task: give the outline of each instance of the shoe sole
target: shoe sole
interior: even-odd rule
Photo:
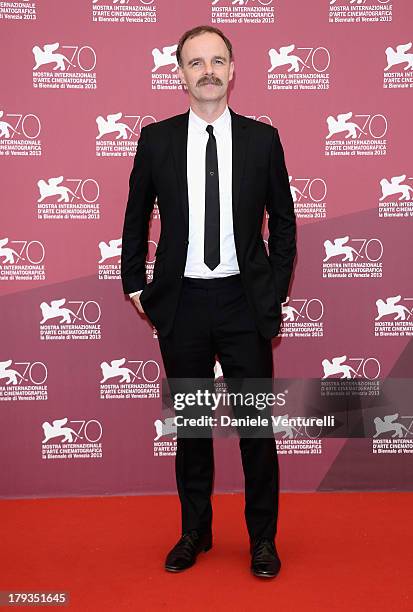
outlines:
[[[184,571],[188,569],[194,565],[195,564],[192,564],[182,569],[178,568],[176,568],[165,566],[165,570],[169,572],[175,573],[179,573]]]
[[[269,574],[256,572],[253,570],[251,570],[252,574],[257,577],[262,578],[272,579],[278,576],[279,572],[278,572],[275,574]]]

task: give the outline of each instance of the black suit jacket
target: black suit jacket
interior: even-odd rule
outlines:
[[[181,288],[187,254],[188,236],[187,143],[189,110],[188,111],[142,128],[129,181],[129,193],[124,220],[122,240],[121,271],[123,289],[126,294],[143,288],[140,298],[143,308],[160,335],[166,335],[171,331]],[[267,124],[238,114],[229,107],[232,124],[232,199],[234,239],[242,283],[258,329],[264,337],[269,338],[278,334],[281,321],[281,304],[286,298],[296,252],[296,219],[283,150],[277,129]],[[161,229],[152,282],[146,282],[145,265],[148,248],[148,227],[156,195],[161,219]],[[262,225],[265,206],[269,215],[268,255],[262,235]]]

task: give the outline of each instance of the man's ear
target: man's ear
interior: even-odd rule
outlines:
[[[186,86],[186,84],[184,74],[180,66],[178,64],[178,74],[182,85],[185,86]]]

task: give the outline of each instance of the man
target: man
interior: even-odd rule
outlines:
[[[227,89],[235,71],[231,43],[219,29],[209,26],[200,26],[186,32],[180,39],[176,53],[181,81],[189,96],[190,109],[186,112],[142,128],[130,180],[123,232],[121,268],[123,288],[139,311],[146,314],[157,330],[166,377],[214,379],[215,355],[219,358],[225,378],[273,378],[271,338],[278,334],[281,318],[281,304],[286,298],[296,251],[296,222],[283,151],[277,129],[235,113],[227,104]],[[193,565],[199,552],[212,547],[213,438],[185,438],[178,435],[175,468],[182,518],[182,535],[167,555],[165,567],[168,571],[181,571]],[[277,524],[279,487],[278,460],[275,441],[273,435],[263,438],[239,437],[245,481],[245,516],[249,537],[252,571],[256,576],[270,578],[277,575],[281,564],[274,542]],[[161,229],[152,282],[146,283],[145,266],[148,244],[148,224],[156,195],[161,219]],[[261,232],[265,206],[269,215],[268,256]]]

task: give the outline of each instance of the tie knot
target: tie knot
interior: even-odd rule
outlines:
[[[214,129],[212,125],[208,124],[210,125],[207,125],[206,130],[210,135],[213,135],[213,129]]]

